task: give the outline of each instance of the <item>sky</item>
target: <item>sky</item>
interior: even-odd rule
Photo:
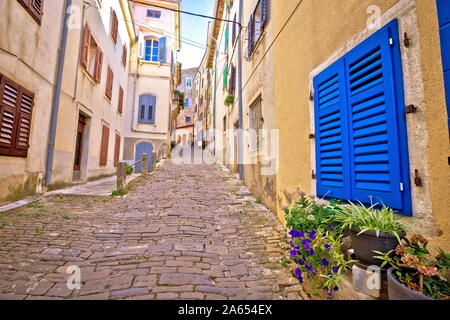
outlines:
[[[212,19],[197,17],[185,14],[181,14],[181,25],[182,40],[180,53],[178,55],[178,59],[182,64],[183,69],[198,67],[205,53],[206,47],[208,23]],[[211,16],[213,12],[214,0],[182,0],[182,10],[185,11]],[[187,43],[190,40],[200,44],[193,46]],[[205,48],[199,48],[195,46],[200,46]]]

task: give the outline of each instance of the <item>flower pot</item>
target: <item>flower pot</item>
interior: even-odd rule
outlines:
[[[398,281],[391,273],[396,270],[392,267],[387,270],[388,286],[388,292],[389,300],[436,300],[430,297],[419,293],[415,291],[410,289]],[[405,267],[401,267],[401,271],[412,272],[417,271],[416,269]]]
[[[352,227],[350,234],[352,247],[354,250],[357,261],[358,260],[365,264],[372,265],[381,265],[383,261],[379,259],[374,258],[374,256],[379,255],[373,252],[374,250],[385,253],[389,251],[394,250],[399,244],[397,238],[394,234],[389,233],[379,232],[378,238],[375,231],[371,230],[365,232],[359,235],[358,234],[361,230],[356,227]],[[399,232],[398,234],[401,239],[407,234],[404,232]]]

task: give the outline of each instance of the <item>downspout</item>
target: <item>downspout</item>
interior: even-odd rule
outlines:
[[[240,29],[238,43],[238,81],[239,103],[239,121],[238,144],[238,150],[239,172],[239,179],[241,180],[243,179],[243,175],[242,152],[243,154],[242,145],[243,147],[242,138],[242,111],[243,107],[242,96],[242,49],[241,45],[242,27],[242,8],[243,0],[239,0],[239,23]]]
[[[216,152],[216,92],[217,82],[216,84],[217,78],[217,60],[218,48],[218,44],[216,40],[215,53],[214,72],[214,93],[213,112],[213,137],[214,141],[213,148],[213,153],[215,156]]]
[[[52,176],[52,170],[54,154],[54,150],[56,133],[57,122],[59,107],[61,91],[61,87],[64,64],[66,47],[68,34],[68,25],[69,19],[71,14],[69,10],[72,4],[72,0],[66,0],[65,11],[62,34],[60,44],[58,62],[58,67],[55,92],[53,99],[49,138],[47,154],[46,167],[46,171],[45,186],[49,186],[51,182]]]

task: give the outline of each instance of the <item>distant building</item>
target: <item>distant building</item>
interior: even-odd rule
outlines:
[[[195,114],[194,107],[194,78],[198,71],[198,68],[191,68],[182,70],[181,75],[181,82],[177,89],[185,94],[184,101],[184,108],[179,114],[177,118],[176,133],[176,143],[181,144],[185,146],[192,144],[194,135],[194,118]]]

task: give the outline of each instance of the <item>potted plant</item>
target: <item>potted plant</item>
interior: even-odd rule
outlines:
[[[233,94],[228,94],[225,99],[224,101],[224,105],[228,106],[234,103],[235,95]]]
[[[350,201],[349,204],[340,206],[336,219],[341,223],[343,228],[350,230],[351,243],[355,253],[356,259],[365,264],[372,265],[381,265],[380,260],[374,257],[374,251],[385,253],[395,249],[398,244],[401,243],[401,240],[406,234],[405,230],[409,228],[401,222],[395,219],[393,210],[387,207],[383,204],[380,209],[376,209],[377,203],[367,207],[360,202],[358,206]]]
[[[134,170],[133,167],[129,166],[131,167],[127,167],[127,175],[131,175],[132,174]]]
[[[336,200],[329,201],[312,196],[306,197],[303,192],[299,192],[301,199],[290,208],[285,207],[281,208],[286,214],[287,227],[291,228],[290,234],[292,238],[290,242],[290,253],[291,259],[295,266],[293,272],[293,276],[297,278],[307,291],[314,297],[331,299],[334,293],[339,290],[341,280],[345,271],[349,270],[352,260],[346,260],[342,251],[342,235],[339,223],[334,220],[339,204]]]
[[[427,248],[428,241],[423,235],[414,234],[410,240],[403,238],[404,242],[391,252],[386,253],[376,252],[381,254],[375,258],[383,260],[382,267],[388,263],[392,266],[388,269],[387,275],[388,279],[388,294],[390,300],[450,300],[450,284],[445,276],[450,264],[450,254],[445,254],[440,248],[438,255],[433,258]]]

